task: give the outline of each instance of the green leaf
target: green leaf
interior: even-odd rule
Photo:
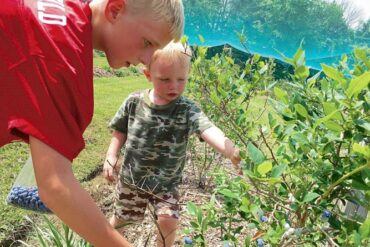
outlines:
[[[197,213],[197,221],[199,225],[202,225],[203,217],[202,211],[200,210],[198,210]]]
[[[368,69],[370,69],[370,61],[367,55],[366,48],[360,48],[356,47],[354,50],[354,53],[357,59],[362,60],[364,62]]]
[[[315,199],[320,196],[320,195],[314,192],[308,192],[310,193],[306,194],[303,200],[303,202],[309,202]]]
[[[362,239],[369,238],[370,232],[370,213],[367,218],[360,227],[359,230],[360,235]]]
[[[356,231],[355,230],[353,234],[354,242],[355,246],[361,247],[361,238],[360,234]]]
[[[302,79],[306,79],[309,75],[309,71],[308,67],[304,66],[300,66],[295,69],[295,73],[298,77],[298,78]]]
[[[335,117],[335,113],[336,115],[338,111],[339,113],[339,110],[337,110],[324,117],[316,120],[315,125],[314,123],[313,129],[317,129],[315,128],[320,125],[320,124],[329,120]]]
[[[307,135],[302,134],[304,133],[297,132],[293,134],[292,133],[292,138],[296,141],[301,144],[309,144],[309,142],[307,138]]]
[[[272,170],[272,162],[270,161],[266,161],[264,162],[257,167],[257,170],[259,174],[264,175],[270,171]]]
[[[355,178],[351,180],[351,188],[364,191],[370,190],[370,186],[369,186],[364,182],[363,182],[362,178]]]
[[[342,120],[342,118],[340,112],[338,112],[338,108],[335,103],[331,102],[324,102],[323,105],[325,115],[328,115],[334,112],[337,112],[331,117],[334,119],[338,120]]]
[[[194,215],[196,215],[197,211],[197,209],[196,205],[192,202],[188,202],[187,205],[187,212],[188,210],[189,214]]]
[[[352,79],[346,92],[349,97],[355,96],[359,93],[360,93],[362,89],[366,88],[370,81],[370,72],[366,72],[360,76],[353,79]]]
[[[201,226],[201,230],[202,232],[206,232],[209,224],[209,222],[207,218],[206,219],[202,221]]]
[[[190,223],[194,229],[198,229],[201,227],[195,222],[191,221]]]
[[[355,57],[360,60],[364,60],[363,61],[367,60],[366,50],[362,48],[357,48],[357,46],[354,50]]]
[[[268,119],[270,127],[270,128],[274,128],[276,125],[277,121],[269,111],[268,115]]]
[[[370,148],[367,146],[363,146],[357,143],[354,143],[352,148],[353,150],[353,152],[361,153],[362,154],[366,157],[370,157]]]
[[[253,56],[253,61],[256,62],[258,62],[260,60],[261,56],[262,55],[256,54]]]
[[[203,45],[204,41],[205,41],[203,36],[199,34],[198,36],[200,43],[202,43]]]
[[[52,242],[53,240],[55,246],[59,247],[63,247],[62,241],[62,237],[55,225],[48,219],[46,218],[46,222],[51,233],[52,238]]]
[[[273,167],[271,174],[271,176],[276,178],[281,176],[287,168],[288,166],[284,164],[280,165],[278,165]]]
[[[259,71],[259,75],[260,73],[261,75],[265,73],[268,69],[269,65],[268,67],[268,64],[264,65]]]
[[[307,80],[307,84],[308,88],[309,88],[314,85],[319,77],[319,76],[321,73],[321,71],[319,71],[319,72],[315,74],[315,75],[311,77]]]
[[[181,41],[180,41],[182,45],[186,45],[188,41],[188,37],[185,35],[184,34],[181,38]]]
[[[248,144],[247,148],[250,159],[257,165],[261,164],[265,159],[265,157],[263,153],[256,147],[251,143],[248,143]]]
[[[295,63],[297,66],[298,67],[304,66],[306,58],[305,55],[305,51],[302,49],[300,48],[299,47],[293,57],[293,59]]]
[[[273,178],[270,178],[266,181],[271,185],[273,185],[277,183],[281,183],[282,180],[280,178],[276,178],[272,177]]]
[[[366,185],[370,187],[370,167],[369,169],[365,169],[361,172],[361,176],[363,181]]]
[[[247,209],[251,203],[250,202],[246,197],[242,197],[242,202],[241,200],[243,206],[244,205]]]
[[[303,105],[299,104],[294,104],[294,107],[297,112],[302,116],[306,118],[308,118],[308,113],[306,109]]]
[[[333,131],[335,132],[339,132],[343,131],[343,127],[337,123],[333,121],[329,120],[330,121],[325,121],[324,124],[328,129]]]
[[[217,91],[212,91],[210,95],[210,97],[213,103],[217,105],[219,105],[221,101],[220,100],[216,92]]]
[[[342,74],[339,71],[332,67],[324,64],[321,64],[322,67],[324,72],[326,75],[327,76],[332,79],[339,82],[342,86],[343,87],[344,82],[345,84],[345,79],[344,79]]]
[[[362,119],[358,119],[354,121],[356,124],[358,126],[366,130],[366,131],[370,131],[370,123]]]
[[[227,197],[235,199],[239,199],[239,196],[232,192],[231,190],[227,189],[222,189],[218,192],[221,194]]]
[[[288,102],[288,97],[287,93],[278,87],[274,87],[274,93],[279,100],[286,104],[288,104],[289,100]]]
[[[38,242],[41,243],[42,247],[49,247],[48,243],[47,245],[46,242],[44,240],[44,238],[41,233],[41,229],[39,228],[37,228],[37,234]]]

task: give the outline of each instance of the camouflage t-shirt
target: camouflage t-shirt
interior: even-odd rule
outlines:
[[[124,102],[119,109],[110,123],[110,127],[127,135],[127,139],[125,144],[123,164],[120,173],[121,180],[126,183],[135,185],[141,188],[155,193],[174,190],[181,182],[183,169],[185,164],[186,149],[189,136],[195,132],[198,136],[205,130],[213,126],[213,125],[207,117],[195,103],[183,96],[180,97],[166,105],[156,105],[152,103],[149,98],[149,90],[144,91],[131,94]]]

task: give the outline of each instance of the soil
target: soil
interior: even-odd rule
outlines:
[[[190,201],[198,205],[202,205],[209,202],[212,192],[212,185],[211,178],[203,178],[201,182],[198,178],[197,168],[189,161],[185,168],[183,176],[183,184],[180,186],[179,190],[181,197],[180,203],[184,204],[180,218],[180,223],[175,244],[175,247],[184,246],[184,239],[185,235],[183,231],[188,228],[191,228],[190,222],[191,220],[190,216],[185,213],[186,208],[185,207],[186,203]],[[126,226],[124,235],[135,247],[152,247],[156,246],[156,239],[157,235],[156,230],[156,226],[149,210],[147,209],[144,220],[141,224],[137,224]],[[111,216],[113,208],[113,197],[114,185],[107,183],[101,174],[88,183],[88,189],[97,203],[107,217]],[[207,231],[207,241],[209,247],[222,247],[224,245],[220,239],[220,231],[212,228]],[[217,162],[213,163],[222,164],[231,171],[233,168],[230,162],[225,160],[222,158],[218,158]],[[243,230],[240,235],[242,240],[247,233]]]

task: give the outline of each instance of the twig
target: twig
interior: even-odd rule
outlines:
[[[152,211],[149,206],[149,212],[151,213],[153,220],[153,221],[157,228],[158,232],[161,237],[163,245],[163,247],[166,247],[166,244],[165,237],[162,232],[159,225],[158,221],[158,217],[155,212],[154,209]]]
[[[319,228],[322,233],[326,236],[331,245],[335,247],[339,247],[331,237],[323,228]]]
[[[344,181],[348,178],[357,173],[367,168],[370,168],[370,161],[368,161],[367,164],[364,165],[359,167],[352,171],[346,174],[339,179],[329,187],[329,189],[320,197],[323,199],[327,198],[328,196],[335,187]]]
[[[162,200],[160,201],[165,202],[172,205],[185,205],[187,204],[179,203],[174,203],[166,200],[160,197],[153,193],[141,188],[134,184],[130,184],[126,183],[126,184],[134,189],[135,189],[141,192],[142,193],[149,195],[156,198],[157,199]]]

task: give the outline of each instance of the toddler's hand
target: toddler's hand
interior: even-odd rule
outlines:
[[[243,175],[243,174],[240,164],[241,160],[240,155],[240,150],[237,148],[235,148],[230,158],[230,159],[234,166],[234,168],[238,171],[239,175]]]
[[[104,163],[103,170],[103,175],[108,182],[112,183],[117,181],[118,177],[118,172],[117,161],[113,162],[109,161],[111,160],[106,159]]]

